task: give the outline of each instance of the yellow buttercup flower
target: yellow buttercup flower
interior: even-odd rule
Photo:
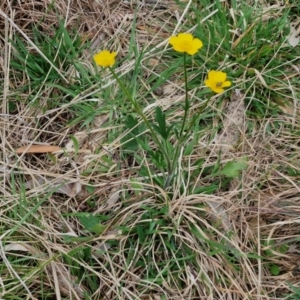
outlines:
[[[115,58],[117,54],[117,52],[111,52],[107,50],[104,50],[98,53],[93,56],[94,60],[98,66],[105,67],[103,68],[110,67],[115,64]]]
[[[205,80],[205,85],[210,88],[210,89],[216,93],[220,93],[224,92],[224,88],[232,86],[230,81],[226,81],[227,76],[226,73],[225,73],[221,71],[217,71],[211,70],[208,74],[208,78],[209,79]]]
[[[174,50],[178,52],[188,53],[189,55],[193,55],[197,53],[199,49],[203,48],[203,44],[201,40],[197,38],[194,38],[192,34],[188,33],[180,33],[176,36],[172,36],[169,40],[169,43],[172,45]]]

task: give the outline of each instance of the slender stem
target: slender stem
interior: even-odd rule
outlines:
[[[184,136],[183,134],[186,123],[188,112],[190,107],[188,95],[188,82],[187,77],[186,58],[186,53],[184,53],[184,64],[183,62],[184,68],[184,72],[185,92],[185,100],[184,111],[184,115],[180,132],[179,136],[179,140],[176,146],[175,150],[175,154],[173,158],[173,162],[171,167],[171,171],[169,174],[166,184],[166,187],[170,183],[174,175],[175,166],[178,162],[177,163],[177,159],[179,155],[180,148],[186,137],[188,133],[188,131]]]
[[[185,123],[186,121],[189,108],[190,104],[189,106],[188,91],[188,84],[187,77],[186,60],[186,53],[184,53],[184,72],[185,90],[185,98],[184,115],[182,125],[179,136],[181,137],[183,133],[185,127]]]
[[[197,119],[198,118],[194,118],[188,128],[185,135],[182,138],[182,142],[184,141],[188,134],[191,129],[195,123],[195,122]],[[211,97],[209,97],[205,102],[198,113],[199,116],[202,113],[206,107],[208,103],[211,99]]]
[[[111,67],[109,67],[109,69],[123,91],[134,107],[136,111],[143,120],[150,131],[152,136],[156,143],[163,153],[167,162],[168,173],[170,173],[171,167],[171,162],[169,158],[169,156],[153,129],[150,123],[144,114],[135,100],[134,100],[129,92],[123,83]]]
[[[173,158],[173,163],[171,168],[172,172],[168,177],[167,183],[169,184],[171,182],[172,178],[174,175],[174,171],[177,160],[179,155],[180,147],[187,139],[190,131],[194,125],[197,119],[198,118],[193,118],[192,122],[189,125],[187,129],[185,134],[183,134],[183,132],[185,125],[186,120],[188,111],[190,107],[190,105],[188,99],[187,75],[186,68],[186,55],[184,55],[184,67],[185,87],[185,105],[184,109],[185,109],[183,121],[177,145],[176,144],[175,154]],[[199,115],[203,112],[211,98],[210,96],[205,102],[201,108],[199,114],[198,112]]]

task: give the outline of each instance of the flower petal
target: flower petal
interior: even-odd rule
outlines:
[[[180,41],[187,42],[191,42],[193,39],[193,35],[189,33],[180,33],[178,34],[178,38]]]
[[[223,82],[225,81],[227,76],[226,73],[225,73],[221,71],[216,71],[214,80],[218,82]]]
[[[199,49],[203,47],[203,44],[201,40],[197,38],[196,37],[193,41],[193,43],[194,47]]]
[[[215,79],[217,71],[212,70],[208,72],[208,79],[211,80],[215,81]]]
[[[182,42],[180,40],[177,36],[172,36],[169,40],[169,42],[173,47],[174,50],[178,52],[184,52],[184,50],[182,48]]]
[[[173,46],[173,45],[178,43],[178,37],[177,36],[173,36],[169,39],[169,43]]]
[[[192,42],[191,48],[186,52],[190,55],[193,55],[197,53],[199,50],[200,49],[203,47],[203,42],[202,44],[201,40],[197,39],[194,39]]]
[[[178,43],[173,45],[173,49],[178,52],[185,52],[185,49],[183,49],[182,45]]]
[[[211,88],[214,92],[219,94],[220,93],[224,92],[224,89],[222,88],[213,87],[215,88]]]
[[[211,88],[211,89],[215,87],[215,86],[211,80],[208,79],[204,81],[205,85],[210,88]]]
[[[193,55],[197,53],[198,51],[198,49],[196,48],[192,48],[186,51],[189,55]]]
[[[222,85],[222,87],[230,87],[232,83],[229,81],[225,81]]]

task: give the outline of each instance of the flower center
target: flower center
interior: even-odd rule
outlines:
[[[221,88],[223,83],[221,82],[216,82],[216,86],[217,88]]]

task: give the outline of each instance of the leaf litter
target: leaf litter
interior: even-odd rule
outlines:
[[[246,141],[259,153],[251,157],[251,149],[248,153],[250,157],[249,169],[243,183],[245,187],[241,197],[237,197],[238,190],[230,190],[222,193],[217,197],[201,197],[193,195],[186,205],[193,207],[203,203],[209,203],[214,215],[219,217],[224,228],[229,228],[238,231],[240,239],[237,243],[244,251],[252,251],[251,246],[256,247],[261,236],[274,234],[280,241],[285,235],[296,235],[300,232],[296,225],[297,219],[292,213],[297,212],[299,191],[291,189],[291,195],[281,193],[293,185],[286,182],[285,174],[272,172],[272,168],[279,164],[286,163],[298,169],[297,161],[298,157],[292,162],[288,159],[290,152],[284,149],[283,145],[294,144],[296,153],[298,148],[293,137],[285,132],[280,127],[276,132],[277,136],[266,139],[264,133],[264,129],[257,126],[255,136]],[[42,184],[48,185],[67,197],[50,196],[48,200],[50,211],[54,206],[60,213],[80,210],[81,206],[69,199],[78,195],[77,191],[92,180],[99,189],[96,193],[86,193],[87,200],[91,194],[97,198],[96,203],[106,203],[108,199],[108,206],[97,206],[94,212],[101,214],[118,205],[123,188],[122,183],[123,178],[109,186],[115,177],[108,178],[94,171],[91,175],[85,176],[79,175],[88,168],[89,164],[94,167],[94,163],[103,153],[96,153],[110,128],[105,129],[93,128],[91,132],[73,127],[72,134],[78,141],[78,150],[74,145],[74,141],[68,137],[69,128],[62,134],[43,124],[43,142],[53,145],[67,145],[67,153],[72,157],[73,166],[68,159],[69,168],[65,169],[65,162],[61,158],[62,154],[55,154],[58,163],[51,164],[47,155],[43,156],[27,155],[16,161],[20,166],[12,160],[3,159],[4,162],[15,170],[22,172],[27,178],[31,177],[32,182],[28,181],[28,197]],[[107,34],[103,38],[108,44],[119,41],[124,46],[121,50],[122,55],[126,54],[126,40],[122,35],[129,34],[131,23],[124,16],[132,13],[133,9],[129,10],[130,6],[141,3],[141,1],[94,1],[93,5],[100,11],[97,16],[95,7],[91,12],[91,4],[85,1],[75,3],[87,14],[82,21],[81,35],[83,39],[94,40],[106,30]],[[267,278],[267,272],[262,272],[262,281],[256,280],[256,273],[252,273],[252,265],[245,259],[243,266],[245,270],[244,278],[240,281],[232,276],[230,282],[230,288],[222,281],[223,275],[217,271],[222,269],[222,260],[217,253],[213,258],[213,266],[209,266],[212,260],[205,251],[201,253],[201,248],[197,249],[197,240],[192,240],[187,231],[181,243],[186,244],[190,242],[201,255],[201,261],[197,261],[201,269],[201,275],[204,279],[207,274],[220,275],[220,280],[217,287],[210,281],[211,289],[216,288],[216,294],[220,296],[218,289],[222,290],[230,299],[242,297],[251,287],[253,291],[258,287],[266,287],[273,290],[282,284],[282,280],[275,278]],[[119,281],[121,277],[124,290],[129,292],[136,287],[131,283],[144,271],[141,264],[138,269],[133,269],[127,264],[122,265],[122,260],[129,262],[125,246],[126,236],[121,236],[120,253],[115,254],[114,260],[108,253],[99,254],[98,269],[91,274],[99,277],[101,286],[97,292],[97,296],[106,291],[111,299],[126,298],[120,289]],[[239,160],[240,140],[245,130],[244,123],[243,106],[239,114],[233,104],[230,109],[230,100],[228,106],[223,113],[223,123],[221,132],[216,135],[215,149],[221,149],[222,161],[233,157]],[[42,8],[37,11],[33,6],[33,1],[19,3],[12,3],[13,7],[18,13],[13,20],[25,34],[31,34],[24,21],[31,16],[29,22],[38,23],[43,13]],[[183,294],[192,299],[189,291],[195,287],[198,274],[193,274],[193,267],[187,270],[186,279],[190,281],[190,289],[182,291],[166,284],[163,290],[156,291],[146,296],[141,294],[140,299],[161,298],[183,299]],[[75,290],[73,280],[67,268],[59,264],[47,271],[52,282],[55,278],[57,295],[66,293],[65,297],[69,296],[70,291]],[[139,24],[141,31],[137,32],[137,36],[142,41],[141,48],[145,45],[157,44],[167,37],[160,24],[151,24],[154,30],[149,30],[149,19],[147,24]],[[4,153],[9,149],[13,150],[25,144],[20,135],[20,127],[13,123],[7,132],[6,149],[2,149]],[[63,229],[58,225],[59,232],[55,230],[55,226],[60,223],[53,215],[47,216],[45,206],[38,212],[40,216],[46,223],[47,228],[55,238],[64,234]],[[125,209],[119,212],[118,218],[115,219],[116,225],[122,225],[121,220],[129,219],[133,216],[138,218],[135,208],[140,209],[141,204],[133,198]],[[174,100],[179,102],[183,99],[179,86],[174,85],[179,90],[175,98],[167,97],[162,101],[158,98],[157,105],[164,103],[167,109],[174,105]],[[45,32],[51,32],[50,28],[56,21],[56,14],[47,12],[44,24],[40,24]],[[19,115],[25,118],[33,118],[37,116],[45,116],[44,112],[39,112],[26,109],[19,106]],[[11,247],[10,251],[23,251],[29,253],[34,253],[34,249],[30,249],[20,243],[10,243]],[[68,10],[72,15],[73,11],[68,9],[66,1],[58,1],[54,5],[63,17]],[[30,123],[26,128],[30,134],[27,139],[31,142],[40,132]],[[15,196],[10,194],[7,189],[2,189],[4,198],[14,205],[20,200]],[[116,9],[111,28],[106,28],[109,23],[103,22],[101,10],[108,16]],[[99,250],[106,252],[111,244],[96,243],[91,252]],[[194,289],[205,298],[213,290],[207,291],[205,284]],[[52,242],[36,240],[40,243],[39,249],[56,248]],[[264,185],[265,195],[256,194],[257,182]],[[74,15],[68,19],[69,29],[76,25],[77,19]],[[69,233],[76,232],[80,235],[77,224],[71,221],[69,225],[72,229]],[[233,102],[245,96],[234,91],[232,98]],[[283,220],[282,211],[291,213],[289,222]],[[7,15],[11,15],[5,2],[1,7]],[[54,253],[44,256],[45,261],[53,259]],[[59,113],[56,117],[52,115],[52,123],[59,122]],[[164,95],[173,94],[173,89],[166,88]],[[118,236],[113,230],[110,239],[115,240]],[[61,106],[56,112],[62,112],[69,106]],[[148,199],[143,204],[152,205],[152,199]],[[261,210],[259,217],[255,217],[257,207]],[[144,1],[149,6],[155,7],[155,3]],[[296,43],[297,37],[294,32],[292,43]],[[112,274],[104,268],[111,265]],[[284,276],[296,282],[287,272]],[[148,35],[152,33],[156,33],[150,41]],[[263,225],[258,232],[257,226],[252,223]],[[98,47],[102,41],[101,39],[93,46]],[[22,235],[27,236],[28,233],[20,229]],[[69,251],[76,245],[67,245]],[[249,149],[245,147],[242,152],[246,154]],[[255,261],[255,268],[259,267],[259,261]],[[107,150],[117,149],[117,144]],[[172,15],[178,20],[178,12]],[[58,287],[59,281],[63,281],[62,287]],[[35,5],[44,3],[35,0]],[[132,228],[140,224],[133,222]],[[138,260],[138,249],[134,254]],[[35,14],[26,13],[31,11],[39,12]],[[142,289],[137,293],[146,294]],[[106,239],[103,235],[97,240]],[[130,194],[132,192],[129,188],[126,192]],[[261,206],[255,204],[261,200]],[[173,201],[180,203],[179,198]],[[83,209],[91,209],[88,205]],[[66,283],[62,277],[68,278]],[[147,281],[147,289],[151,285]],[[294,258],[300,257],[293,253]],[[33,203],[35,198],[29,198]],[[210,204],[214,199],[216,204]],[[6,219],[7,225],[12,225]],[[133,272],[138,276],[133,278]],[[233,293],[233,288],[239,292]],[[73,186],[77,181],[78,187]],[[154,199],[159,193],[155,192]],[[296,177],[292,177],[297,184]],[[191,223],[195,220],[191,216]],[[153,107],[149,107],[150,113]],[[54,132],[50,136],[49,131]],[[269,177],[267,181],[265,174]]]
[[[52,279],[51,281],[57,289],[56,290],[57,299],[61,299],[60,293],[65,296],[70,296],[70,291],[72,291],[75,298],[78,299],[84,299],[84,290],[76,283],[78,279],[74,276],[71,275],[69,270],[60,263],[50,259],[47,255],[38,249],[33,246],[26,243],[22,243],[14,242],[15,243],[6,244],[3,248],[7,255],[12,251],[20,252],[18,251],[29,253],[32,259],[35,259],[39,261],[41,266],[46,262],[45,272],[49,273],[48,274],[48,278]]]

